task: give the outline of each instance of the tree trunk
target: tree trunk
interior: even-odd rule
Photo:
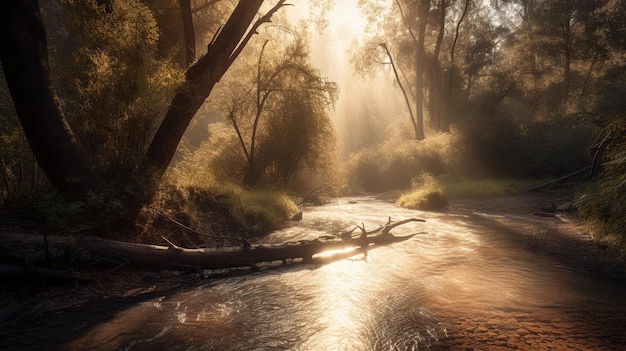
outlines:
[[[8,0],[0,2],[0,58],[8,85],[24,132],[41,167],[54,187],[63,192],[85,194],[101,187],[101,180],[75,138],[65,118],[52,84],[49,69],[46,36],[40,13],[38,0]],[[285,0],[281,0],[248,30],[264,0],[246,0],[239,2],[224,27],[208,48],[208,52],[187,69],[184,83],[178,89],[166,115],[151,143],[138,173],[141,180],[148,181],[143,195],[134,200],[139,203],[129,205],[138,207],[151,198],[155,185],[163,176],[190,121],[209,95],[213,88],[232,64],[261,24],[269,21],[273,13],[284,5]]]
[[[567,104],[569,97],[569,90],[571,78],[572,45],[572,37],[570,19],[568,16],[567,20],[562,23],[563,41],[563,53],[565,57],[564,65],[563,70],[563,88],[562,92],[561,101],[563,104]]]
[[[152,269],[172,269],[192,271],[197,271],[201,269],[211,269],[245,267],[256,267],[256,264],[297,259],[302,259],[306,262],[310,262],[315,255],[333,250],[338,251],[357,248],[366,249],[408,240],[418,233],[399,236],[394,236],[389,232],[396,227],[411,222],[425,222],[421,219],[411,218],[393,223],[389,222],[385,225],[371,231],[366,231],[360,226],[362,232],[360,236],[352,237],[352,232],[340,239],[335,237],[301,241],[274,245],[254,245],[190,249],[180,247],[168,242],[167,246],[141,244],[114,241],[90,237],[84,237],[75,239],[59,236],[47,236],[47,241],[52,248],[70,251],[78,249],[88,252],[92,257],[121,262],[130,266]],[[3,233],[0,237],[0,243],[16,247],[43,246],[44,242],[41,235]],[[347,257],[352,256],[356,252],[350,252]]]
[[[407,91],[402,83],[394,61],[392,56],[386,44],[382,43],[379,45],[384,51],[389,60],[389,64],[391,65],[393,73],[397,83],[400,88],[406,103],[407,107],[414,130],[416,139],[418,138],[419,128],[417,124],[417,120],[413,112],[409,98],[408,92]]]
[[[215,41],[209,45],[207,53],[186,70],[184,85],[178,89],[166,115],[155,135],[148,149],[145,162],[142,171],[153,175],[157,180],[161,178],[171,161],[181,139],[191,120],[210,94],[213,88],[230,66],[238,53],[239,45],[263,2],[263,0],[246,0],[240,1]]]
[[[51,80],[48,59],[46,35],[41,18],[38,0],[5,0],[0,3],[0,58],[6,79],[18,116],[26,137],[40,166],[53,186],[64,193],[86,194],[87,192],[97,190],[101,183],[100,179],[73,134],[66,120]]]
[[[439,7],[439,25],[437,38],[429,71],[429,115],[431,126],[435,129],[441,131],[449,131],[448,124],[444,119],[445,116],[444,111],[445,107],[444,96],[443,80],[439,58],[445,31],[447,4],[447,0],[441,0]]]
[[[195,32],[193,23],[193,19],[191,5],[191,0],[180,0],[181,19],[182,19],[184,39],[185,43],[185,56],[186,64],[185,68],[190,66],[195,60],[196,53],[195,42]]]
[[[416,49],[415,69],[416,73],[415,81],[416,103],[415,109],[417,126],[415,134],[417,140],[422,140],[425,138],[424,131],[424,113],[423,109],[424,99],[424,86],[423,81],[424,67],[426,63],[425,56],[425,35],[430,5],[430,0],[420,0],[418,6],[418,41]]]

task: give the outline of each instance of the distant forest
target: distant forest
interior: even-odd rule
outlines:
[[[133,228],[147,207],[166,206],[204,194],[216,202],[240,207],[245,196],[280,207],[269,229],[295,209],[288,193],[308,200],[323,189],[328,196],[406,190],[421,184],[419,179],[482,179],[487,178],[552,179],[584,169],[572,191],[578,210],[609,236],[625,239],[626,206],[626,0],[594,1],[494,0],[360,0],[352,16],[363,15],[369,25],[350,51],[354,71],[365,77],[381,76],[391,81],[400,105],[392,117],[381,121],[367,111],[352,114],[346,122],[352,139],[339,138],[331,114],[343,90],[311,63],[310,39],[336,4],[331,0],[300,1],[226,0],[4,0],[0,5],[0,59],[5,77],[0,82],[0,202],[5,225],[20,221],[23,212],[39,211],[38,224],[47,230],[60,229],[78,218],[109,224],[103,228]],[[312,14],[305,23],[290,21],[295,7],[309,6]],[[252,226],[261,219],[240,209],[239,225]],[[349,149],[342,158],[338,156],[340,148]]]

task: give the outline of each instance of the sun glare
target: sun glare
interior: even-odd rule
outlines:
[[[335,7],[329,15],[329,20],[328,18],[329,29],[334,32],[351,41],[357,37],[361,36],[365,29],[367,23],[365,18],[358,7],[358,0],[345,0],[340,1],[336,1]]]
[[[333,250],[325,251],[315,255],[315,257],[326,258],[331,257],[337,255],[345,255],[355,251],[357,249],[354,247],[344,248],[346,249]]]

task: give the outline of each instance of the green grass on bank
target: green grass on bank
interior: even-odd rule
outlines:
[[[520,194],[534,185],[541,183],[536,180],[504,179],[458,179],[446,176],[440,177],[435,177],[429,174],[425,173],[412,180],[412,189],[401,195],[396,202],[397,205],[405,208],[425,210],[436,210],[445,207],[446,203],[446,199],[455,198],[493,197]]]
[[[178,184],[174,190],[170,189],[163,194],[165,201],[160,205],[174,212],[184,212],[195,222],[202,222],[205,213],[216,207],[226,210],[239,229],[257,235],[277,229],[291,216],[297,211],[297,206],[284,192],[271,189],[246,189],[237,185],[224,183],[224,184],[213,183],[208,186],[186,185]]]

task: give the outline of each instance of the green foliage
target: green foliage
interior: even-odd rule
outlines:
[[[50,191],[33,193],[27,196],[11,199],[7,199],[3,205],[3,215],[0,221],[0,225],[9,225],[17,223],[30,229],[49,233],[71,231],[77,229],[86,230],[95,235],[102,235],[112,230],[117,230],[126,212],[124,196],[115,190],[108,188],[97,194],[91,193],[84,199],[76,199],[65,197],[58,193]]]
[[[61,79],[75,83],[62,90],[68,116],[81,143],[100,172],[108,178],[121,181],[133,171],[142,157],[156,127],[169,104],[175,87],[182,79],[181,73],[168,61],[158,57],[157,48],[159,33],[154,19],[148,7],[136,0],[129,1],[113,0],[111,12],[107,12],[93,0],[66,0],[63,5],[69,21],[68,29],[72,38],[76,39],[76,49],[71,57],[58,57],[57,66],[65,64],[71,67],[59,67],[60,71],[70,76]]]
[[[44,231],[54,232],[66,229],[76,225],[73,221],[80,217],[83,207],[81,202],[64,199],[59,193],[37,193],[30,196],[8,201],[4,205],[4,220],[9,224],[12,222],[20,223],[24,226]]]
[[[238,221],[241,227],[247,230],[251,230],[256,233],[266,233],[272,230],[278,229],[287,219],[297,211],[297,208],[291,199],[282,192],[271,190],[246,190],[239,188],[232,188],[227,194],[231,212]]]
[[[593,141],[594,127],[582,124],[572,117],[562,118],[553,118],[541,120],[519,121],[513,116],[500,113],[489,115],[474,115],[456,124],[454,132],[458,137],[458,148],[464,155],[457,173],[473,177],[493,177],[538,178],[563,175],[582,168],[588,164],[590,160],[586,151]]]
[[[38,190],[46,184],[46,178],[42,176],[19,123],[7,85],[3,74],[0,78],[0,205],[7,200],[14,200],[22,196],[26,196]]]
[[[348,192],[382,192],[409,188],[413,178],[423,173],[428,173],[436,175],[447,173],[452,164],[458,161],[456,157],[458,153],[455,148],[454,137],[450,134],[441,133],[421,141],[396,137],[381,145],[360,152],[352,156],[349,161],[346,176],[348,183]]]
[[[424,173],[413,179],[411,190],[401,195],[396,202],[397,205],[403,207],[424,210],[437,210],[443,208],[446,204],[446,199],[457,198],[487,197],[513,195],[522,193],[533,185],[537,183],[537,181],[513,179],[482,179],[458,178],[448,175],[444,175],[435,177],[428,173]]]
[[[222,113],[225,122],[209,125],[210,139],[193,151],[194,155],[186,155],[182,165],[186,174],[195,173],[200,178],[211,178],[244,185],[248,187],[287,187],[300,173],[311,172],[323,175],[332,173],[335,155],[335,134],[327,111],[335,102],[338,92],[336,84],[322,77],[309,61],[309,49],[303,34],[295,32],[266,33],[270,38],[259,48],[250,47],[247,58],[240,60],[216,90],[216,103]],[[194,166],[205,169],[194,170]]]
[[[195,150],[182,152],[182,158],[172,167],[168,171],[167,176],[174,184],[182,184],[204,188],[217,188],[223,184],[242,184],[244,179],[246,166],[245,159],[236,136],[228,125],[221,123],[214,123],[208,126],[210,137]]]
[[[298,210],[292,200],[279,190],[264,188],[251,189],[242,187],[241,180],[243,179],[241,157],[228,157],[229,144],[216,143],[217,148],[202,147],[196,152],[186,154],[166,175],[166,181],[178,189],[194,189],[195,194],[204,194],[196,196],[194,200],[186,201],[186,206],[178,206],[182,211],[195,218],[199,218],[203,215],[199,213],[202,209],[198,204],[204,199],[208,199],[225,207],[237,226],[236,231],[248,231],[252,234],[261,234],[277,228]],[[233,172],[240,171],[239,176],[229,175],[224,165],[230,161],[234,161],[232,168]],[[231,139],[232,150],[238,151],[236,141]],[[212,137],[207,143],[217,140],[215,130]],[[218,164],[222,167],[214,166]]]
[[[244,188],[239,185],[224,182],[201,185],[186,183],[180,178],[170,178],[175,172],[168,176],[169,181],[176,181],[174,188],[168,187],[154,206],[178,213],[184,213],[186,218],[183,222],[193,227],[197,227],[207,223],[233,220],[234,227],[225,228],[227,231],[245,233],[247,237],[263,234],[278,228],[297,211],[297,207],[292,200],[281,191],[269,189],[258,189],[252,190]],[[216,214],[223,218],[206,217],[207,213],[215,212],[215,207],[225,211]]]
[[[77,265],[84,265],[90,263],[92,259],[92,257],[88,251],[80,246],[73,237],[68,237],[68,242],[67,249],[63,250],[55,247],[50,247],[46,250],[45,248],[37,248],[33,246],[26,246],[19,249],[17,253],[24,259],[24,263],[32,265],[43,265],[64,266],[68,266],[75,269]]]
[[[314,170],[320,173],[325,172],[332,163],[335,147],[335,136],[332,124],[325,111],[326,103],[315,99],[309,87],[298,86],[284,93],[279,104],[278,113],[272,116],[267,122],[260,140],[259,155],[259,164],[261,169],[265,169],[267,174],[272,182],[286,186],[297,172],[306,169]],[[318,99],[325,99],[323,95]]]
[[[626,116],[621,114],[614,117],[612,122],[607,128],[613,135],[605,152],[605,159],[609,164],[605,166],[601,179],[580,192],[577,198],[576,204],[580,214],[595,224],[598,233],[602,240],[608,242],[611,248],[618,251],[622,259],[626,260]]]
[[[591,145],[598,129],[589,123],[585,123],[571,116],[535,121],[524,127],[521,147],[523,152],[521,176],[534,178],[551,176],[556,177],[578,170],[590,164],[591,158],[587,151]]]
[[[521,171],[521,164],[520,160],[525,150],[521,147],[522,141],[522,133],[521,126],[510,119],[495,115],[475,115],[458,123],[455,131],[460,137],[459,144],[463,146],[463,152],[466,156],[460,168],[467,174],[474,176],[493,176],[500,177],[515,174]]]
[[[424,210],[439,210],[445,207],[447,204],[443,194],[443,188],[433,175],[427,173],[423,173],[412,180],[412,190],[409,192],[401,195],[396,202],[397,205],[406,208]]]

